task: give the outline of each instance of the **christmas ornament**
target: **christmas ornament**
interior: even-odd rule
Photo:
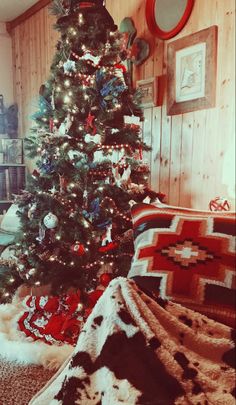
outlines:
[[[99,197],[96,197],[90,204],[89,211],[85,210],[82,212],[85,219],[90,220],[88,221],[93,222],[99,218],[100,208],[100,201]]]
[[[87,118],[86,119],[86,130],[90,130],[88,129],[91,128],[93,129],[93,133],[95,134],[96,128],[93,122],[95,118],[96,117],[89,112],[89,114]]]
[[[82,153],[76,150],[70,150],[69,149],[68,154],[69,159],[73,161],[74,160],[77,158],[85,156],[82,154]]]
[[[46,153],[44,157],[42,157],[42,161],[38,164],[38,166],[41,172],[45,174],[50,174],[54,172],[55,170],[55,164],[52,159],[52,158],[48,156],[47,157]]]
[[[72,125],[73,121],[74,118],[72,117],[70,113],[68,113],[68,114],[64,121],[60,126],[58,131],[58,135],[63,136],[67,135]]]
[[[125,87],[127,88],[126,81],[125,83],[124,73],[128,72],[127,71],[126,67],[122,64],[116,64],[114,67],[114,74],[120,81],[124,86]]]
[[[59,173],[60,192],[62,195],[67,189],[68,182],[67,179],[63,176],[65,175],[60,175]]]
[[[41,222],[39,225],[39,234],[37,238],[36,236],[36,240],[41,243],[44,241],[46,235],[46,231]]]
[[[83,207],[86,208],[87,208],[88,204],[88,192],[86,188],[83,193]]]
[[[118,246],[119,245],[115,242],[113,242],[111,233],[112,231],[112,224],[111,224],[107,226],[105,234],[102,237],[102,244],[100,248],[99,247],[99,252],[103,253],[116,249]]]
[[[139,127],[140,127],[140,117],[134,115],[128,116],[125,115],[124,118],[124,123],[128,125],[135,125]]]
[[[71,252],[76,255],[79,256],[83,256],[85,253],[85,249],[83,245],[84,244],[82,244],[78,242],[75,243],[75,244],[71,246]]]
[[[129,191],[130,193],[134,193],[143,194],[146,188],[147,187],[143,184],[130,183],[129,186]]]
[[[111,275],[108,273],[104,273],[100,275],[99,280],[102,286],[107,287],[111,280]]]
[[[101,58],[101,56],[96,56],[92,55],[92,53],[88,51],[79,59],[87,61],[92,62],[92,63],[94,66],[98,66],[100,62]]]
[[[216,198],[210,201],[209,205],[209,209],[212,211],[229,211],[230,209],[230,205],[227,199],[222,197],[216,197]]]
[[[33,203],[30,207],[28,211],[28,214],[27,215],[29,219],[32,219],[37,208],[37,204],[35,203]]]
[[[57,227],[59,221],[57,217],[57,216],[50,212],[44,217],[43,222],[44,224],[47,229],[53,229]]]
[[[40,176],[40,173],[35,169],[34,171],[33,169],[32,176],[32,177],[37,178],[41,177]]]
[[[63,64],[64,72],[65,73],[67,74],[71,72],[76,72],[76,65],[75,61],[69,60],[69,59]]]
[[[85,143],[89,143],[92,142],[96,144],[100,144],[101,142],[101,135],[98,134],[94,135],[86,134],[84,139]]]
[[[122,175],[119,173],[119,169],[118,165],[116,165],[112,167],[112,171],[114,179],[116,186],[121,188],[123,187],[127,187],[130,182],[131,168],[129,164],[128,167],[123,170],[123,174]]]
[[[54,184],[52,188],[48,190],[52,195],[56,194],[57,190],[57,189],[55,185]]]

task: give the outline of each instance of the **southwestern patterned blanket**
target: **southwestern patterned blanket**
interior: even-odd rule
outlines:
[[[232,329],[177,304],[161,300],[156,302],[140,290],[134,281],[118,278],[111,283],[95,307],[82,330],[76,347],[71,357],[61,368],[49,383],[31,400],[30,405],[71,405],[75,404],[90,405],[185,405],[189,404],[200,405],[235,405],[234,340],[235,335]]]

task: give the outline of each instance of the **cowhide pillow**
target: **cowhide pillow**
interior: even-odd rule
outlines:
[[[135,246],[135,253],[129,274],[129,278],[134,278],[143,289],[154,297],[159,295],[163,298],[167,298],[204,314],[214,319],[232,326],[235,321],[235,220],[235,213],[229,212],[223,214],[214,212],[200,211],[168,206],[161,204],[155,206],[142,203],[132,206]]]

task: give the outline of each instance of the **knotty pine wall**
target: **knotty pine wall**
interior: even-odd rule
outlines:
[[[138,36],[149,39],[151,47],[151,57],[139,68],[135,69],[135,79],[143,79],[166,73],[166,59],[167,43],[213,25],[218,25],[217,95],[215,108],[188,113],[171,117],[166,115],[166,92],[162,108],[158,107],[145,109],[144,136],[145,141],[152,146],[152,152],[145,155],[151,167],[150,183],[153,189],[158,190],[166,194],[166,200],[171,204],[204,209],[208,209],[208,202],[215,196],[221,196],[228,197],[234,205],[232,197],[235,192],[235,179],[234,175],[235,163],[235,142],[234,125],[235,113],[234,98],[235,78],[234,56],[235,4],[234,0],[196,0],[191,16],[187,24],[178,36],[164,42],[155,38],[149,33],[145,20],[145,0],[106,0],[108,9],[115,19],[118,25],[124,17],[132,17],[138,30]],[[52,29],[53,19],[44,8],[12,31],[13,45],[15,98],[19,105],[21,116],[21,136],[26,135],[31,124],[29,117],[37,104],[38,89],[48,76],[57,36],[57,32]]]

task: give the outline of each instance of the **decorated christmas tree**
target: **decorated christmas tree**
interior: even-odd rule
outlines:
[[[130,207],[133,203],[143,201],[147,196],[154,199],[157,194],[148,190],[148,168],[143,160],[142,151],[148,149],[142,141],[141,125],[142,113],[139,107],[139,95],[131,88],[129,76],[124,63],[127,55],[122,37],[102,1],[98,0],[86,2],[78,0],[54,0],[51,10],[57,16],[56,29],[60,31],[61,37],[58,41],[49,79],[40,89],[39,111],[34,114],[35,125],[26,141],[26,147],[30,158],[37,158],[37,166],[29,180],[27,188],[17,200],[22,224],[22,232],[17,247],[17,265],[19,274],[23,282],[31,286],[51,285],[51,294],[61,296],[73,288],[79,296],[80,308],[83,318],[87,308],[91,308],[111,279],[119,275],[126,276],[129,270],[133,252],[133,240]]]

